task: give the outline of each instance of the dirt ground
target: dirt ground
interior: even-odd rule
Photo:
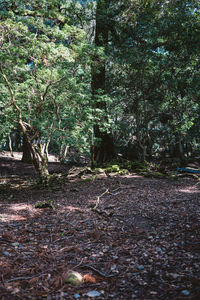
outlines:
[[[36,184],[34,169],[30,165],[20,162],[20,155],[16,154],[12,159],[7,152],[0,154],[0,299],[4,300],[27,299],[110,299],[121,300],[142,299],[146,300],[157,299],[167,299],[171,300],[186,299],[200,299],[200,223],[200,180],[186,177],[173,180],[169,178],[161,179],[141,177],[134,173],[121,176],[117,174],[106,175],[102,173],[95,177],[81,176],[74,176],[67,166],[61,166],[52,156],[49,169],[52,174],[55,170],[58,176],[47,188]],[[75,285],[65,282],[70,271],[78,272],[81,277],[82,283]],[[50,203],[49,207],[36,209],[35,204],[42,203]]]

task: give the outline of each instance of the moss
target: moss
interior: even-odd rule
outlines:
[[[170,174],[169,173],[168,178],[172,180],[177,180],[178,178],[177,174]]]
[[[130,174],[128,173],[130,172],[126,169],[122,169],[118,172],[122,175]]]
[[[105,172],[105,169],[101,168],[96,168],[95,171],[96,174],[100,174]]]
[[[165,174],[158,172],[154,171],[156,172],[152,172],[148,173],[150,174],[150,176],[157,178],[166,178],[166,174]]]
[[[107,168],[106,167],[106,171],[110,173],[115,172],[119,172],[120,170],[120,166],[118,165],[113,165],[111,166]]]
[[[95,175],[92,176],[84,178],[82,178],[78,181],[81,182],[89,182],[95,180],[97,176]]]
[[[104,166],[104,168],[96,168],[94,173],[98,174],[102,172],[113,173],[117,173],[121,175],[124,175],[129,173],[130,172],[134,172],[142,176],[160,178],[164,178],[168,177],[168,175],[161,172],[160,173],[160,168],[159,164],[152,163],[145,161],[144,162],[140,161],[126,161],[128,160],[120,162],[114,161],[113,161]]]
[[[133,161],[135,162],[131,162],[131,168],[134,169],[146,169],[150,166],[149,165],[145,160],[145,162],[137,161]]]
[[[53,204],[51,200],[48,200],[44,202],[38,202],[35,206],[35,208],[40,208],[38,209],[47,208],[55,209],[55,206],[54,208]]]

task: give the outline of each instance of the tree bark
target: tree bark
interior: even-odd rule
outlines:
[[[12,145],[12,142],[10,134],[8,135],[9,149],[11,156],[12,157],[14,157]]]
[[[98,142],[91,146],[92,165],[95,161],[97,163],[101,163],[112,160],[116,156],[115,151],[113,139],[110,133],[108,133],[106,129],[103,128],[105,124],[101,124],[97,120],[94,126],[94,137]],[[105,94],[106,88],[106,69],[105,65],[106,63],[105,58],[100,57],[96,54],[94,58],[92,70],[92,81],[91,85],[94,102],[94,108],[96,108],[106,111],[106,101],[96,101],[95,103],[95,98],[98,97],[100,90],[101,94]],[[100,0],[97,2],[96,15],[96,22],[95,43],[96,47],[106,47],[108,42],[108,25],[106,20],[107,12],[108,0]],[[106,117],[102,122],[107,123]]]
[[[28,140],[26,136],[27,135],[23,135],[23,149],[22,162],[32,164],[33,162],[31,151],[30,146],[28,142]]]

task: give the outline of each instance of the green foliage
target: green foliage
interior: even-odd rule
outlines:
[[[88,54],[90,50],[85,38],[85,32],[79,28],[62,21],[62,26],[60,26],[60,19],[58,13],[58,1],[53,2],[47,17],[46,12],[48,5],[47,0],[40,3],[34,1],[26,9],[25,2],[21,1],[15,8],[7,6],[7,12],[12,14],[12,18],[3,18],[0,25],[1,33],[1,47],[0,60],[2,63],[2,69],[11,85],[14,92],[15,102],[21,110],[23,121],[39,131],[44,143],[53,138],[61,143],[75,144],[78,149],[85,147],[88,139],[87,135],[88,130],[92,125],[92,121],[88,122],[90,111],[86,108],[90,100],[89,73],[89,68],[90,58]],[[10,101],[10,97],[8,88],[0,75],[0,87],[2,91],[0,99],[0,103],[3,107],[4,124],[0,124],[2,139],[18,124],[18,114],[7,105]],[[40,10],[36,11],[37,6],[40,6]]]
[[[113,1],[99,1],[97,6],[95,1],[85,1],[83,6],[79,1],[57,1],[35,0],[28,4],[22,0],[17,1],[0,1],[0,65],[13,90],[16,104],[21,110],[23,122],[38,130],[43,143],[53,142],[52,150],[59,155],[66,144],[79,157],[83,154],[89,159],[91,144],[100,145],[103,138],[94,136],[93,126],[98,124],[99,131],[113,135],[117,147],[133,148],[134,160],[149,160],[153,157],[158,157],[164,152],[182,162],[185,156],[190,156],[198,151],[200,143],[199,115],[200,111],[200,87],[199,54],[200,50],[199,33],[200,10],[198,1],[166,1],[162,0],[148,1],[131,0]],[[11,105],[9,88],[0,73],[0,145],[4,144],[8,135],[17,127],[19,114]],[[138,162],[117,167],[118,163],[109,166],[111,172],[125,172],[130,169],[146,173],[146,166]],[[94,72],[101,74],[100,66],[105,66],[105,82],[101,83],[92,95],[91,83]],[[95,42],[94,30],[95,17],[101,32]]]
[[[116,120],[114,131],[118,145],[122,145],[128,142],[133,144],[137,150],[137,158],[147,159],[156,154],[161,148],[166,150],[181,141],[182,145],[186,143],[191,143],[194,138],[191,134],[198,123],[199,106],[198,102],[200,87],[196,80],[199,75],[199,58],[200,44],[197,40],[199,17],[199,7],[196,0],[187,4],[177,1],[123,1],[124,7],[123,16],[117,24],[120,35],[121,43],[115,51],[114,60],[112,51],[109,58],[112,62],[110,63],[109,84],[110,92],[115,95],[116,102],[111,103],[110,108]],[[167,122],[161,123],[160,116],[164,113],[169,113],[170,117]]]
[[[44,208],[48,208],[55,209],[55,208],[51,200],[48,200],[44,202],[38,202],[35,206],[35,208],[43,209]]]
[[[108,170],[107,171],[111,173],[112,172],[119,172],[120,170],[120,166],[118,165],[112,165],[106,169]]]

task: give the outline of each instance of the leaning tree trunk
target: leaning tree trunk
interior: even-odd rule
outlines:
[[[49,175],[48,168],[48,160],[46,156],[41,153],[41,149],[36,145],[32,145],[31,149],[32,157],[32,161],[35,168],[40,177],[41,181],[46,181],[46,179]]]
[[[41,181],[45,181],[49,174],[48,169],[48,159],[47,152],[42,149],[44,146],[42,147],[40,138],[38,136],[31,128],[31,126],[30,125],[28,129],[24,126],[23,127],[23,154],[22,161],[28,163],[32,163],[41,180]]]
[[[46,182],[47,177],[49,176],[48,167],[48,158],[47,153],[43,148],[39,134],[37,130],[32,128],[30,124],[28,124],[24,125],[22,121],[20,121],[20,125],[23,133],[23,140],[24,144],[23,147],[24,149],[22,161],[25,162],[32,163],[34,167],[42,182]]]
[[[108,133],[106,129],[103,129],[105,123],[107,123],[107,119],[105,117],[104,120],[101,120],[101,125],[98,120],[94,126],[94,138],[99,141],[91,146],[91,154],[92,166],[95,160],[96,164],[101,163],[112,160],[115,156],[115,151],[114,144],[112,136]],[[94,58],[92,72],[92,91],[94,102],[94,107],[103,110],[106,114],[106,104],[104,101],[100,101],[95,102],[95,98],[99,96],[99,90],[101,90],[101,94],[105,93],[106,73],[105,62],[106,64],[105,58],[99,57],[97,53]],[[108,25],[106,21],[106,14],[108,1],[102,0],[97,1],[96,16],[96,21],[95,44],[98,47],[106,47],[108,42]]]
[[[14,92],[11,85],[0,63],[0,72],[8,88],[10,95],[10,104],[18,114],[18,125],[26,139],[32,156],[32,162],[34,166],[36,171],[40,177],[41,181],[46,181],[46,179],[49,174],[47,166],[48,162],[46,152],[44,155],[42,152],[42,145],[40,140],[39,133],[37,129],[33,129],[31,125],[24,122],[23,123],[22,114],[20,107],[16,104]],[[33,141],[38,138],[38,145]]]

